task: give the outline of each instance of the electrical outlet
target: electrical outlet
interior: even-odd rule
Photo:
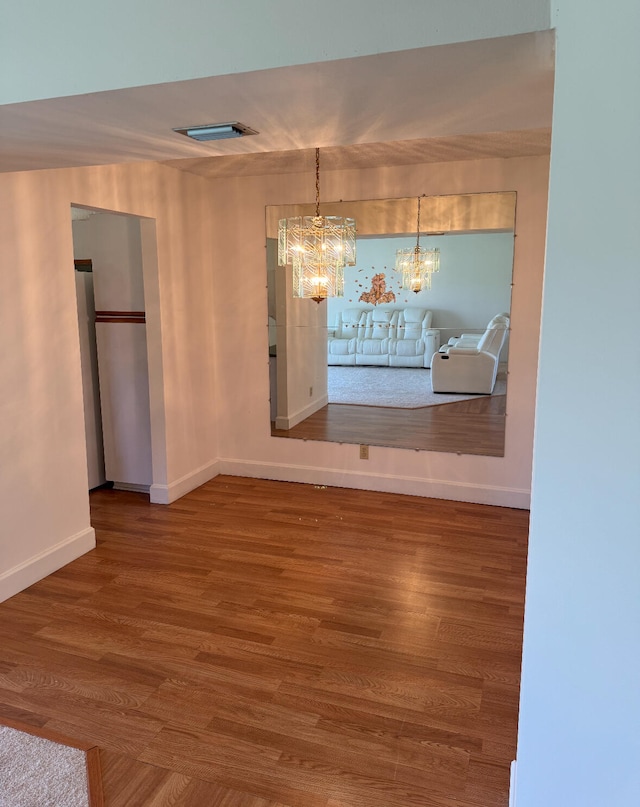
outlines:
[[[369,459],[369,446],[367,445],[361,445],[359,446],[360,454],[359,452],[360,459],[367,460]]]

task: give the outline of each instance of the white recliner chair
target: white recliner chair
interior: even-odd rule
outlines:
[[[363,338],[358,340],[357,347],[356,364],[369,366],[374,365],[389,366],[389,352],[391,340],[396,337],[399,311],[391,309],[374,309],[367,312]]]
[[[357,339],[364,338],[367,310],[359,308],[348,308],[339,313],[335,325],[328,330],[328,365],[356,365],[356,358]]]
[[[432,358],[431,377],[432,389],[434,393],[450,393],[491,394],[495,385],[499,365],[500,353],[508,332],[509,318],[505,315],[500,315],[492,320],[476,344],[468,339],[465,345],[464,335],[454,344],[440,349]]]
[[[440,347],[440,352],[445,352],[450,347],[459,347],[476,348],[480,340],[484,334],[484,332],[478,333],[463,333],[459,336],[451,337],[445,346]],[[493,317],[485,328],[485,331],[490,328],[499,323],[506,323],[507,329],[509,324],[509,313],[502,313]]]
[[[405,367],[431,367],[431,356],[439,349],[440,331],[431,327],[433,315],[431,311],[417,308],[405,308],[399,312],[395,339],[390,339],[389,350],[389,365]]]

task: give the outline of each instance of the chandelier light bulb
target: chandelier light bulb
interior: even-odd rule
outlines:
[[[355,265],[356,245],[356,224],[354,219],[335,216],[321,216],[319,210],[319,149],[316,149],[316,207],[315,216],[300,216],[280,220],[278,230],[278,266],[291,265],[293,270],[293,296],[299,298],[310,298],[319,302],[327,297],[344,297],[344,266]]]
[[[415,247],[399,249],[396,253],[395,270],[402,275],[402,288],[417,293],[423,290],[431,289],[432,274],[439,271],[439,249],[426,249],[420,246],[420,219],[421,197],[418,197],[417,220],[417,235]]]

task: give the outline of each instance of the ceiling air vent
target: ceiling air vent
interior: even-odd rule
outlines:
[[[211,141],[257,134],[258,132],[238,122],[229,122],[231,123],[213,124],[176,128],[172,130],[198,141]]]

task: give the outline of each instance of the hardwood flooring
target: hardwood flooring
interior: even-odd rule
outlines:
[[[272,423],[271,436],[344,443],[349,443],[489,456],[504,456],[506,395],[495,395],[474,399],[413,409],[335,404],[327,405],[289,430],[278,430]]]
[[[397,495],[220,476],[170,506],[151,505],[144,495],[102,490],[90,496],[99,547],[0,606],[0,715],[99,746],[106,807],[492,807],[507,806],[510,762],[515,755],[528,514],[523,511]]]

